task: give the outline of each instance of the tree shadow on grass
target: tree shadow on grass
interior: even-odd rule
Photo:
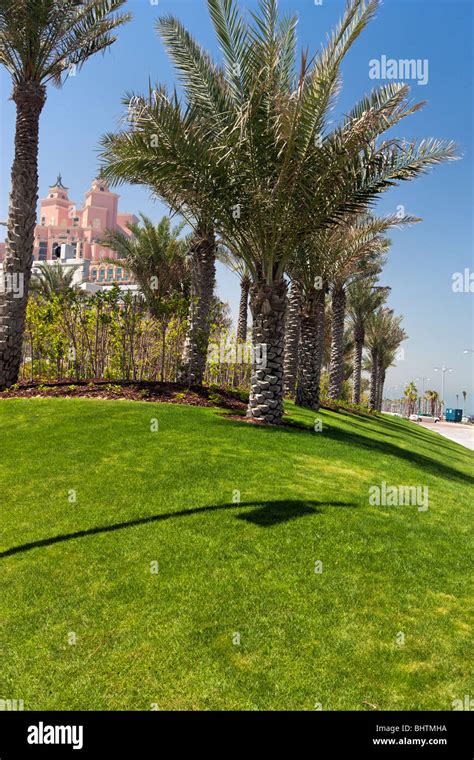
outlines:
[[[55,536],[13,547],[0,553],[0,558],[6,557],[38,548],[102,533],[106,533],[175,518],[216,511],[258,506],[255,510],[245,515],[238,515],[238,519],[242,519],[261,527],[268,527],[306,516],[323,513],[319,507],[329,506],[356,507],[355,503],[339,501],[332,501],[294,500],[254,501],[207,506],[149,516],[110,525],[100,526],[79,531]]]
[[[292,435],[329,438],[344,445],[352,445],[357,448],[376,454],[378,453],[384,456],[391,456],[399,460],[403,460],[429,474],[463,483],[474,484],[474,477],[453,467],[448,464],[441,462],[436,458],[407,449],[401,447],[391,442],[370,437],[370,431],[365,435],[338,428],[329,424],[324,427],[322,432],[315,432],[307,425],[298,421],[294,422],[285,420],[285,424],[278,426],[255,425],[254,429],[260,434]],[[225,424],[234,425],[241,425],[242,423],[233,419],[228,419]],[[439,443],[436,439],[433,443],[433,447],[438,447]],[[444,450],[438,454],[446,454],[446,460],[450,458]],[[316,457],[318,449],[313,449]],[[444,448],[441,441],[440,449]],[[387,472],[388,477],[391,472]]]

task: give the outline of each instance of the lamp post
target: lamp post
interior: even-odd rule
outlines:
[[[424,396],[425,390],[425,381],[429,381],[431,379],[428,377],[422,376],[416,378],[417,381],[421,381],[422,383],[422,387],[421,406],[423,407]]]
[[[445,373],[448,372],[453,372],[452,368],[448,368],[444,366],[444,363],[441,368],[439,367],[434,367],[435,371],[440,371],[442,374],[442,381],[441,402],[443,410],[442,414],[443,412],[444,414],[444,391]]]

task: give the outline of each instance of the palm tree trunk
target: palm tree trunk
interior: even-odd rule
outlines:
[[[215,283],[215,258],[216,250],[214,233],[203,233],[198,235],[192,250],[192,274],[191,299],[188,317],[188,330],[182,354],[178,380],[187,384],[202,385],[206,363],[211,323],[210,316]]]
[[[385,380],[385,375],[386,373],[383,367],[379,363],[377,371],[377,400],[376,407],[378,411],[381,411],[383,398],[383,391]]]
[[[251,282],[249,276],[244,276],[241,281],[241,288],[239,310],[237,332],[237,342],[246,342],[247,338],[248,316],[248,302],[250,286]]]
[[[14,86],[12,98],[16,105],[15,151],[11,174],[11,192],[9,206],[7,236],[3,269],[3,281],[0,285],[0,391],[17,382],[21,361],[24,326],[32,264],[38,193],[38,170],[39,118],[46,99],[46,91],[44,86],[37,83],[25,82]]]
[[[250,289],[250,303],[253,319],[253,363],[247,416],[264,422],[276,424],[280,423],[283,413],[283,376],[286,297],[286,284],[283,280],[270,286],[261,281],[253,284]]]
[[[344,287],[338,287],[333,290],[332,301],[332,334],[329,379],[329,398],[335,400],[340,398],[342,393],[342,385],[344,377],[344,327],[346,300],[346,293]]]
[[[361,389],[362,358],[363,354],[363,349],[365,337],[363,324],[359,324],[355,326],[354,333],[354,358],[353,381],[352,401],[355,405],[360,403]]]
[[[293,281],[288,299],[285,329],[284,377],[284,390],[285,396],[294,396],[296,386],[298,366],[298,352],[300,336],[300,318],[301,300],[300,291],[296,282]]]
[[[370,399],[369,403],[370,409],[375,410],[377,401],[377,382],[378,356],[376,351],[372,350],[371,352],[372,366],[371,370],[370,387]]]
[[[296,405],[312,409],[317,411],[320,406],[320,380],[324,343],[325,313],[325,290],[314,291],[308,303],[302,305],[297,384],[296,395]]]
[[[163,384],[165,377],[165,370],[166,348],[166,337],[168,325],[168,321],[163,321],[161,326],[162,330],[162,336],[161,334],[162,342],[162,350],[161,365],[160,380]]]

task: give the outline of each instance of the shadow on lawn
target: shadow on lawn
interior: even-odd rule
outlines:
[[[313,514],[320,514],[322,506],[356,507],[356,503],[337,501],[324,502],[311,500],[277,500],[273,501],[251,501],[238,504],[230,503],[194,508],[161,514],[151,516],[105,526],[101,526],[71,533],[55,536],[10,548],[0,553],[0,558],[9,556],[41,547],[102,533],[112,532],[126,528],[133,527],[180,517],[228,509],[239,509],[258,505],[258,508],[244,515],[238,515],[238,519],[244,520],[261,527],[268,527],[294,519]]]
[[[393,442],[371,438],[372,429],[367,429],[366,435],[333,426],[329,424],[323,428],[323,432],[315,433],[308,425],[299,422],[295,423],[289,420],[285,420],[286,424],[281,426],[254,426],[258,433],[292,435],[308,435],[331,439],[344,445],[350,444],[371,453],[394,457],[400,460],[404,460],[426,473],[469,484],[474,484],[474,477],[451,466],[447,463],[458,452],[453,452],[452,448],[445,452],[446,446],[439,435],[440,441],[427,437],[421,432],[415,429],[414,435],[423,438],[424,443],[432,443],[434,453],[438,447],[442,450],[437,453],[446,458],[446,463],[440,461],[436,458],[409,449],[405,449]],[[242,423],[229,418],[225,424],[234,425],[241,425]],[[392,425],[387,425],[388,429],[393,430]]]

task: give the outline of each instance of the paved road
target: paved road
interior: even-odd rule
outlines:
[[[425,427],[438,433],[449,439],[474,451],[474,425],[466,425],[459,423],[440,422],[435,424],[431,423],[418,423]]]

